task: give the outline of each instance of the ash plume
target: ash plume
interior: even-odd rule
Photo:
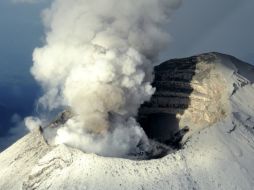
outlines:
[[[107,156],[123,156],[127,154],[149,148],[149,142],[144,132],[135,119],[140,105],[149,99],[155,90],[151,85],[153,78],[153,63],[167,46],[170,38],[166,28],[173,10],[179,6],[180,0],[70,0],[54,0],[51,7],[43,11],[43,19],[46,30],[45,46],[34,49],[33,59],[34,63],[31,71],[36,80],[42,85],[45,93],[38,101],[48,111],[69,107],[75,115],[59,128],[53,140],[54,144],[65,144],[76,147],[84,151]],[[138,145],[142,142],[142,146]]]

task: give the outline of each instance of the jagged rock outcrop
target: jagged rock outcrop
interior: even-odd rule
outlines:
[[[155,67],[154,74],[155,76],[153,84],[156,90],[150,101],[142,105],[139,111],[139,121],[148,133],[154,134],[157,129],[162,130],[168,128],[175,128],[174,132],[187,126],[189,127],[190,131],[187,136],[191,135],[194,132],[211,125],[225,118],[230,112],[229,98],[232,92],[232,84],[229,83],[231,77],[234,77],[243,85],[250,83],[251,78],[242,76],[238,72],[234,66],[229,64],[230,70],[225,70],[221,64],[221,58],[225,57],[225,55],[217,53],[208,53],[197,56],[181,59],[175,59],[167,61]],[[245,68],[253,71],[253,66],[247,64],[231,56],[226,56],[228,60],[224,60],[224,65],[227,65],[229,61],[241,63],[241,67]],[[165,117],[172,117],[166,121],[160,129],[158,129],[158,122],[151,125],[151,120],[156,120],[156,116],[161,120],[160,114],[164,114]],[[170,136],[165,135],[165,131],[161,133],[166,137],[163,138],[170,138]],[[161,139],[157,136],[150,135],[156,138]]]

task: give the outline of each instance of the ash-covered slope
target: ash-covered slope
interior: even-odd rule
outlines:
[[[155,68],[155,79],[154,84],[157,90],[150,103],[144,104],[140,110],[139,119],[148,134],[154,138],[165,140],[177,131],[187,125],[191,131],[184,140],[185,144],[183,149],[159,159],[138,161],[125,159],[101,157],[93,154],[87,154],[75,149],[62,145],[55,147],[51,147],[44,142],[40,131],[32,132],[5,151],[0,154],[0,189],[102,189],[213,189],[252,189],[254,185],[254,167],[253,163],[254,153],[254,88],[253,84],[254,78],[254,67],[229,56],[216,53],[210,53],[188,58],[168,61]],[[156,126],[158,126],[158,133],[154,135]],[[61,118],[64,123],[66,118]]]

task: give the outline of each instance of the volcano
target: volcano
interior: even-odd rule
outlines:
[[[47,137],[52,132],[66,122],[74,115],[68,110],[63,112],[48,126],[42,127],[31,132],[0,154],[0,189],[16,190],[21,189],[27,190],[40,189],[154,189],[252,189],[254,185],[254,167],[253,163],[254,149],[254,67],[232,56],[218,53],[207,53],[187,58],[169,60],[155,67],[153,86],[157,89],[149,102],[145,102],[140,108],[137,119],[154,146],[153,150],[145,155],[135,156],[136,159],[104,157],[95,154],[87,153],[65,145],[51,146]]]

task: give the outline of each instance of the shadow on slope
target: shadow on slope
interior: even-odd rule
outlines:
[[[154,81],[152,84],[156,89],[156,91],[149,102],[144,103],[139,110],[138,119],[140,124],[148,136],[150,138],[168,145],[175,149],[181,148],[181,140],[184,135],[188,130],[188,126],[179,126],[179,121],[177,116],[183,114],[185,110],[189,107],[191,101],[190,96],[193,91],[191,84],[192,79],[195,74],[196,69],[196,65],[198,62],[198,56],[193,56],[193,57],[181,59],[175,59],[167,61],[155,67],[154,74],[155,76]]]

